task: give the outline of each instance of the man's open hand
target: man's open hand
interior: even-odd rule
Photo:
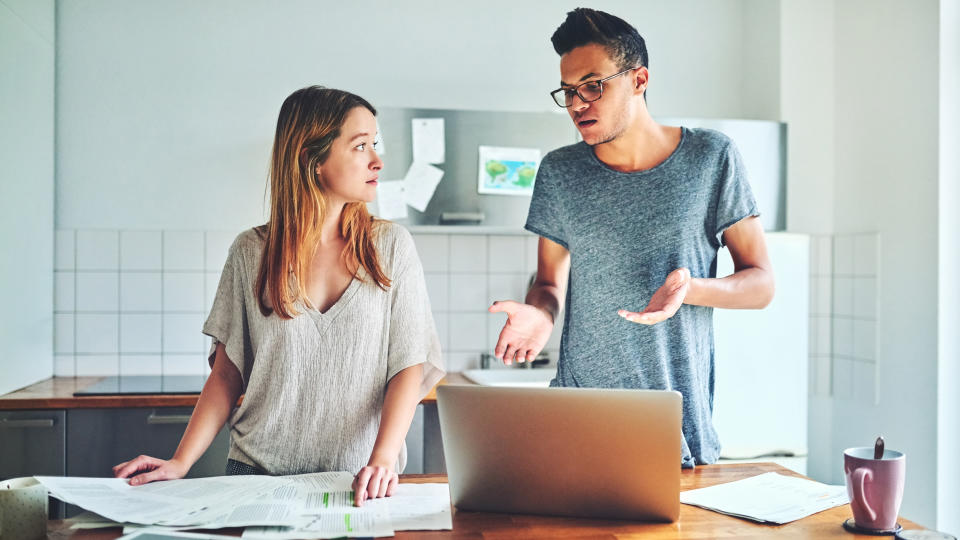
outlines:
[[[691,278],[689,270],[685,268],[679,268],[670,273],[665,280],[663,285],[656,291],[644,311],[638,313],[621,309],[617,313],[622,317],[635,323],[652,325],[672,317],[682,305],[690,286]]]

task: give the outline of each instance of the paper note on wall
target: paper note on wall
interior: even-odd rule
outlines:
[[[394,181],[381,182],[378,187],[377,192],[378,216],[384,219],[391,220],[404,219],[408,217],[407,206],[404,196],[404,183],[402,180]]]
[[[443,175],[443,170],[426,163],[414,161],[408,170],[403,181],[404,201],[410,206],[421,212],[424,212],[435,190]]]
[[[434,164],[445,163],[444,118],[414,118],[412,121],[413,161]]]

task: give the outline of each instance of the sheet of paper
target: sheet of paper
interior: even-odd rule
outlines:
[[[404,199],[407,204],[421,212],[425,211],[433,194],[443,175],[443,170],[424,162],[413,161],[403,180]]]
[[[413,118],[412,124],[413,161],[436,164],[443,164],[445,159],[444,118]]]
[[[370,537],[393,536],[394,532],[389,515],[386,508],[366,505],[360,508],[352,507],[353,491],[337,492],[337,496],[324,500],[323,504],[313,504],[307,511],[313,515],[301,515],[296,525],[284,527],[247,527],[241,537],[263,540],[300,539],[352,537]]]
[[[394,530],[452,530],[452,519],[449,486],[444,483],[410,484],[397,484],[395,494],[388,498],[367,501],[364,506],[385,506],[389,508],[389,516]]]
[[[62,477],[35,477],[57,498],[103,516],[114,521],[150,525],[183,526],[192,525],[210,528],[234,527],[249,525],[288,525],[297,510],[297,504],[270,501],[263,503],[255,500],[262,495],[269,493],[287,482],[281,478],[265,476],[226,476],[220,477],[175,480],[152,483],[131,488],[125,479]]]
[[[832,486],[805,479],[769,472],[742,480],[717,485],[705,488],[681,492],[680,501],[685,504],[698,506],[711,510],[756,521],[782,524],[790,522],[833,507],[849,503],[845,486]]]
[[[117,540],[175,540],[182,539],[205,540],[226,540],[235,539],[235,536],[230,536],[201,533],[193,533],[172,531],[164,529],[143,528],[125,535]]]
[[[404,181],[386,181],[380,183],[377,190],[377,194],[378,216],[384,219],[391,220],[404,219],[408,217],[407,206],[404,196]]]

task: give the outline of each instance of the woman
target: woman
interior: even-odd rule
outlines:
[[[295,91],[281,106],[272,154],[270,220],[266,225],[242,232],[231,246],[214,303],[202,332],[212,337],[211,372],[178,448],[170,461],[144,456],[114,467],[114,474],[138,485],[156,480],[182,478],[204,452],[226,420],[230,419],[231,439],[227,474],[294,474],[322,471],[355,471],[355,502],[391,495],[406,461],[404,441],[418,402],[443,375],[439,344],[428,301],[422,269],[409,233],[400,226],[371,217],[365,204],[374,199],[381,162],[374,148],[377,135],[376,110],[364,99],[343,91],[314,86]],[[239,409],[232,411],[241,393],[245,396]]]

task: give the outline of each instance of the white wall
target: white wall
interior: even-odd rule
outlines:
[[[960,147],[960,20],[960,2],[945,0],[940,3],[940,59],[939,194],[939,259],[938,282],[939,289],[938,330],[939,347],[937,433],[937,501],[938,527],[955,535],[960,533],[960,461],[956,458],[956,449],[960,447],[960,394],[956,391],[960,380],[960,283],[957,276],[960,265],[960,156],[957,151]]]
[[[878,358],[876,373],[876,400],[874,405],[835,397],[833,405],[833,469],[836,480],[842,480],[841,453],[844,447],[871,445],[877,435],[885,435],[888,447],[906,452],[909,467],[902,513],[921,524],[935,524],[937,473],[937,309],[938,163],[939,1],[847,0],[837,3],[834,12],[835,74],[834,128],[835,132],[834,233],[880,231]]]
[[[50,376],[53,371],[52,346],[53,319],[52,306],[53,215],[54,81],[54,5],[52,1],[0,0],[0,94],[0,176],[0,301],[4,307],[0,314],[0,395]]]
[[[57,228],[240,229],[263,221],[265,176],[276,114],[283,99],[296,88],[317,83],[353,90],[377,105],[539,111],[556,109],[546,94],[559,84],[558,61],[548,39],[575,2],[529,3],[497,0],[469,10],[459,3],[374,1],[362,3],[291,1],[280,4],[262,1],[176,1],[131,3],[121,0],[59,2],[58,53]],[[744,79],[776,77],[776,56],[756,53],[770,37],[766,27],[776,27],[775,9],[746,10],[742,0],[665,2],[620,0],[594,4],[635,24],[648,42],[652,75],[649,99],[654,115],[666,116],[753,117],[777,113],[776,98]]]

